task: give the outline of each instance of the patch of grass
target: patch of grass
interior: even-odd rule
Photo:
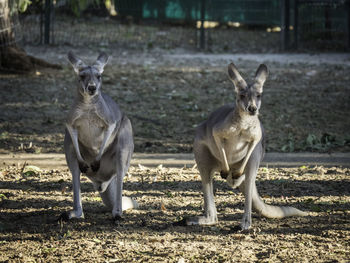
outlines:
[[[8,199],[6,195],[1,193],[0,194],[0,201],[2,201]]]
[[[305,150],[318,151],[325,151],[335,146],[344,146],[347,142],[346,140],[342,141],[336,139],[336,136],[326,133],[325,133],[318,137],[314,134],[309,134],[306,139],[304,144],[305,146]]]

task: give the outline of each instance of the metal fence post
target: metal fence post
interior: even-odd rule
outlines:
[[[286,50],[288,48],[289,42],[289,18],[290,4],[289,0],[282,0],[281,3],[281,48],[282,50]]]
[[[298,13],[299,9],[298,11],[299,4],[298,0],[294,0],[294,48],[297,49],[298,47],[298,29],[299,25],[298,22],[299,24],[298,18],[299,20]]]
[[[205,4],[206,0],[201,0],[201,19],[200,36],[200,48],[203,50],[205,47],[205,31],[204,27],[205,15],[205,10],[206,8]]]
[[[40,45],[43,44],[43,27],[44,7],[43,5],[40,5],[40,41],[39,43]]]
[[[52,4],[52,0],[45,0],[45,16],[44,33],[44,44],[50,44],[50,30],[51,14]]]
[[[349,0],[346,2],[347,14],[347,49],[350,50],[350,0]]]

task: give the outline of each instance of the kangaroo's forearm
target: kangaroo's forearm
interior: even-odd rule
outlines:
[[[104,137],[102,142],[97,158],[96,156],[96,160],[100,160],[105,150],[107,143],[109,140],[115,129],[116,125],[116,123],[115,123],[111,125],[110,125],[104,133]]]
[[[219,157],[222,161],[224,165],[225,171],[228,172],[230,170],[229,165],[227,159],[226,153],[220,136],[217,136],[217,134],[214,134],[214,140],[217,147],[218,151],[220,155]]]
[[[258,144],[259,140],[255,140],[249,144],[248,152],[247,153],[243,161],[239,170],[240,174],[243,174],[248,161],[249,160],[252,153],[257,144]]]
[[[84,161],[81,155],[79,147],[78,138],[78,131],[71,126],[72,125],[67,124],[66,127],[70,135],[73,145],[74,148],[77,156],[78,161],[83,162],[85,162]]]

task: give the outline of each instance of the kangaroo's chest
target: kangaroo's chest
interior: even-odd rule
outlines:
[[[104,121],[97,115],[95,111],[90,111],[81,113],[80,117],[76,120],[75,125],[78,132],[78,138],[79,142],[87,148],[91,150],[96,153],[98,153],[104,137],[104,132],[107,127]]]
[[[259,123],[253,124],[254,125],[244,126],[231,127],[230,130],[223,140],[225,141],[223,143],[227,157],[228,164],[234,164],[240,161],[246,156],[249,149],[250,144],[255,140],[260,140],[261,136],[261,129]]]

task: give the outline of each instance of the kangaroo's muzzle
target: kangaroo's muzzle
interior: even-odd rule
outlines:
[[[94,85],[89,85],[87,88],[89,95],[94,95],[96,91],[96,86]]]
[[[255,115],[257,112],[257,107],[253,105],[249,105],[251,106],[247,106],[249,107],[247,108],[250,115]]]

